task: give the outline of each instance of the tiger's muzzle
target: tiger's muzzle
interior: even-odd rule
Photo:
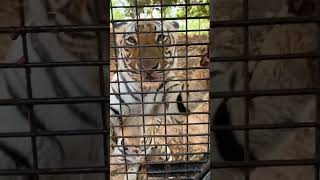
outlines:
[[[164,80],[164,74],[161,68],[163,67],[162,62],[160,62],[165,60],[159,59],[140,59],[140,66],[142,78],[143,81],[160,81]]]

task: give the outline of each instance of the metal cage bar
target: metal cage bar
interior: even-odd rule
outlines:
[[[318,80],[319,72],[318,63],[313,77],[316,81],[312,88],[290,89],[278,88],[280,89],[263,89],[259,90],[251,89],[250,84],[250,73],[248,64],[251,62],[265,62],[298,61],[317,61],[318,57],[317,53],[319,48],[311,52],[304,53],[280,54],[264,54],[254,55],[250,54],[250,39],[249,41],[250,28],[261,26],[277,27],[274,25],[284,25],[301,24],[302,26],[306,23],[314,24],[318,24],[319,12],[315,15],[306,17],[302,16],[286,17],[258,18],[249,18],[249,5],[248,0],[242,1],[243,8],[242,17],[238,19],[232,18],[229,20],[216,20],[212,12],[210,26],[212,35],[218,29],[228,28],[231,29],[235,28],[243,30],[242,37],[242,51],[241,55],[228,57],[217,53],[212,45],[210,49],[211,77],[211,83],[219,72],[215,72],[215,65],[222,63],[243,63],[244,83],[244,88],[240,90],[235,90],[215,91],[213,87],[218,84],[212,84],[210,88],[210,94],[211,108],[213,103],[222,99],[243,98],[245,103],[243,104],[244,124],[213,125],[215,122],[214,115],[210,113],[210,120],[211,146],[215,138],[215,132],[229,131],[235,134],[243,133],[244,137],[241,142],[244,148],[244,160],[219,160],[212,158],[210,163],[211,179],[216,172],[227,169],[231,178],[233,170],[243,170],[244,177],[242,179],[251,180],[251,170],[266,167],[280,167],[303,166],[309,165],[314,168],[314,179],[319,179],[319,97]],[[277,130],[292,131],[302,128],[307,128],[315,130],[315,139],[314,143],[315,147],[314,154],[310,159],[306,158],[295,159],[277,160],[266,160],[255,159],[250,156],[251,150],[251,144],[250,133],[255,130]],[[315,102],[316,102],[315,109],[313,109],[316,113],[315,121],[312,119],[300,119],[296,122],[270,123],[269,124],[253,122],[250,115],[251,102],[254,98],[265,97],[298,96],[300,95],[312,95],[316,97]],[[211,158],[216,156],[218,152],[211,150]],[[216,43],[220,43],[215,41],[216,36],[211,36],[211,42]],[[213,12],[217,10],[214,4],[210,4]],[[259,92],[263,92],[261,96],[252,95]],[[318,41],[319,31],[318,29],[316,41]],[[278,178],[281,179],[281,174]]]
[[[39,169],[38,164],[38,155],[37,140],[35,136],[31,137],[32,141],[32,155],[33,159],[32,168],[35,172]],[[25,69],[26,75],[27,89],[28,99],[33,98],[32,92],[31,77],[31,69],[27,67]],[[30,128],[31,132],[35,133],[37,131],[35,130],[33,120],[34,116],[34,110],[33,105],[28,105],[28,119],[30,122]],[[28,49],[27,42],[26,34],[22,34],[23,58],[24,57],[26,62],[28,63],[29,61]],[[20,26],[23,27],[25,26],[25,4],[23,0],[19,0],[20,10]],[[37,174],[32,175],[33,179],[37,180],[39,179],[39,175]]]
[[[145,161],[138,163],[147,167],[148,172],[120,172],[118,174],[145,174],[155,177],[169,179],[170,176],[180,177],[180,179],[199,179],[204,177],[210,169],[213,174],[215,170],[237,168],[245,170],[245,179],[250,180],[250,169],[260,167],[287,166],[298,166],[307,165],[314,166],[315,171],[314,175],[316,180],[319,180],[320,137],[319,122],[309,122],[261,124],[251,124],[250,119],[250,102],[256,97],[316,95],[316,119],[319,119],[319,84],[307,88],[256,90],[250,88],[249,81],[250,76],[249,67],[250,62],[272,61],[276,62],[306,58],[312,58],[316,59],[320,57],[318,52],[259,55],[251,55],[249,51],[250,47],[249,35],[251,27],[297,24],[319,24],[319,16],[305,17],[259,18],[253,19],[249,18],[249,0],[243,0],[243,18],[239,20],[212,20],[215,12],[211,12],[211,16],[190,17],[186,11],[192,6],[211,6],[209,11],[214,11],[215,3],[195,3],[167,4],[162,0],[160,4],[150,5],[139,5],[138,0],[134,1],[136,5],[113,6],[111,2],[95,0],[95,6],[101,21],[96,24],[88,25],[77,24],[73,25],[61,25],[35,26],[26,24],[26,1],[19,0],[19,6],[20,26],[0,27],[0,34],[14,33],[22,36],[23,54],[26,62],[22,64],[14,63],[0,63],[0,69],[20,69],[25,71],[26,90],[27,98],[1,99],[0,106],[26,106],[30,123],[30,131],[22,132],[0,132],[0,138],[30,138],[32,146],[32,167],[27,169],[0,169],[0,176],[14,176],[23,175],[38,179],[43,175],[83,174],[92,173],[103,173],[106,179],[110,179],[110,165],[125,165],[127,171],[129,166],[136,163],[128,162],[127,158],[134,156],[158,156],[162,154],[146,154],[146,138],[153,137],[164,137],[166,142],[156,145],[168,147],[173,144],[167,142],[169,137],[186,137],[187,144],[179,143],[174,145],[186,147],[186,152],[170,153],[165,149],[166,163]],[[196,100],[190,100],[188,94],[186,100],[179,103],[185,103],[188,109],[190,103],[211,103],[224,98],[245,98],[245,125],[228,125],[216,126],[214,122],[211,104],[209,112],[168,113],[165,108],[163,113],[153,113],[149,114],[144,112],[125,115],[120,111],[120,115],[110,115],[108,109],[112,105],[124,106],[124,103],[110,103],[110,95],[127,95],[138,94],[142,95],[151,94],[156,92],[120,93],[110,93],[109,88],[104,86],[114,83],[119,87],[124,83],[128,82],[110,80],[109,73],[117,73],[118,77],[120,72],[131,72],[128,70],[110,69],[110,65],[121,59],[117,54],[117,48],[123,48],[127,47],[109,44],[112,39],[111,35],[118,35],[123,33],[116,32],[114,27],[110,28],[110,23],[135,22],[145,22],[150,20],[159,22],[178,20],[185,21],[187,29],[168,31],[172,33],[185,33],[185,43],[176,43],[175,47],[186,47],[184,55],[173,56],[173,58],[185,58],[186,64],[185,68],[159,69],[144,69],[139,71],[160,71],[164,73],[175,70],[185,72],[186,76],[181,79],[172,81],[212,81],[217,73],[214,67],[214,63],[233,63],[238,62],[242,63],[245,74],[245,89],[235,91],[213,91],[213,83],[209,89],[194,90],[187,88],[182,91],[157,91],[164,94],[177,93],[210,92],[210,99]],[[84,167],[52,168],[43,168],[39,167],[37,140],[41,137],[68,136],[79,136],[82,135],[96,135],[103,136],[104,152],[104,166]],[[35,62],[30,61],[26,35],[34,33],[59,33],[61,32],[95,32],[97,37],[97,61],[75,61]],[[32,85],[31,74],[35,69],[67,67],[90,67],[98,67],[99,75],[99,95],[95,96],[73,97],[41,98],[35,97],[32,93]],[[255,160],[250,158],[250,134],[253,130],[298,129],[315,128],[315,158],[311,158],[284,160]],[[82,130],[38,131],[33,125],[34,114],[34,108],[41,105],[60,104],[80,104],[82,103],[99,103],[101,107],[101,125],[100,129]],[[119,156],[110,155],[109,143],[110,125],[110,118],[115,117],[129,118],[134,117],[143,117],[142,127],[145,132],[147,128],[155,126],[152,124],[146,124],[144,119],[151,116],[164,116],[164,124],[159,125],[165,127],[165,134],[151,135],[140,135],[132,136],[128,135],[114,136],[116,138],[143,138],[144,153],[139,155],[133,154],[124,154],[125,163],[110,163],[110,158]],[[244,152],[245,158],[243,162],[233,161],[216,162],[213,158],[207,164],[205,160],[193,161],[188,158],[192,155],[197,154],[209,155],[209,152],[190,152],[189,147],[193,145],[205,144],[207,143],[190,143],[188,139],[197,136],[211,137],[208,146],[211,158],[215,156],[212,146],[215,132],[222,130],[227,130],[240,132],[244,134]],[[220,28],[243,28],[243,53],[238,56],[218,56],[214,54],[212,42],[189,42],[188,34],[195,32],[206,32],[211,31],[209,38],[214,40],[214,31]],[[161,18],[135,18],[118,20],[108,16],[110,11],[123,8],[134,8],[137,16],[139,8],[160,8]],[[188,61],[192,58],[199,58],[204,55],[189,55],[189,46],[210,46],[210,65],[205,67],[189,67]],[[193,125],[202,125],[207,123],[191,123],[189,115],[210,115],[209,129],[208,133],[189,134],[189,127]],[[177,124],[167,122],[167,115],[186,115],[187,121],[178,125],[187,126],[187,132],[176,135],[169,135],[167,129]],[[185,17],[163,17],[163,9],[171,7],[182,7],[186,9]],[[210,19],[210,29],[188,29],[188,20]],[[188,73],[192,70],[201,70],[210,68],[210,78],[189,78]],[[132,105],[141,105],[144,110],[144,105],[153,104],[169,104],[177,101],[166,101],[164,102],[154,102],[126,103]],[[187,161],[168,162],[168,155],[186,157]],[[124,135],[123,128],[136,127],[133,125],[121,125],[113,127],[121,128]],[[135,145],[125,144],[113,146],[115,147],[131,148]],[[153,47],[153,46],[138,45],[139,50],[145,47]],[[167,45],[155,45],[154,47],[161,47],[162,51]],[[137,82],[142,84],[142,76],[139,81],[129,81],[131,83]],[[154,82],[166,82],[168,79],[162,79]],[[107,57],[114,51],[115,57]],[[316,80],[319,76],[319,69],[315,75]],[[163,34],[163,25],[160,31],[154,31]],[[147,34],[151,32],[139,32]],[[195,173],[199,177],[193,177]]]
[[[104,1],[95,1],[97,10],[97,12],[100,11],[101,21],[91,27],[87,25],[61,26],[48,26],[44,27],[38,26],[28,26],[26,22],[26,7],[27,1],[19,0],[19,7],[20,27],[1,27],[1,33],[14,33],[22,37],[23,56],[25,59],[25,64],[11,63],[6,64],[2,63],[1,65],[3,69],[14,68],[20,68],[25,70],[25,77],[27,84],[27,97],[23,100],[18,98],[5,100],[1,98],[1,106],[5,106],[9,105],[14,106],[24,106],[28,107],[28,120],[30,123],[30,131],[24,132],[5,132],[0,134],[1,138],[30,138],[32,145],[32,159],[31,168],[19,169],[0,169],[0,179],[5,176],[25,176],[32,179],[44,179],[39,176],[46,175],[84,174],[93,174],[100,173],[104,174],[106,180],[109,178],[109,152],[107,151],[109,142],[108,136],[109,132],[108,119],[109,115],[107,111],[108,97],[109,90],[108,92],[105,88],[105,84],[109,79],[105,77],[109,68],[107,59],[107,55],[109,55],[109,34],[109,25],[104,24],[106,20],[109,20],[108,13],[106,14],[109,8],[107,3]],[[40,131],[34,127],[34,108],[38,104],[31,101],[38,99],[32,94],[33,85],[32,87],[31,75],[35,67],[50,68],[56,67],[79,66],[99,66],[99,75],[100,95],[94,98],[84,97],[77,100],[74,98],[53,98],[54,104],[64,104],[73,101],[73,103],[87,103],[89,102],[101,104],[101,120],[102,118],[101,128],[89,130],[72,130],[50,131]],[[76,32],[89,31],[96,32],[97,38],[97,52],[99,61],[88,61],[66,62],[62,61],[59,63],[36,63],[30,62],[27,35],[31,33],[60,32]],[[89,167],[81,167],[45,168],[39,167],[38,150],[37,141],[40,137],[51,136],[53,137],[58,136],[79,136],[81,135],[98,135],[103,137],[104,145],[104,155],[105,160],[103,166],[99,166],[93,165]],[[50,98],[44,98],[40,104],[45,105],[50,104]]]
[[[134,70],[125,69],[119,69],[118,61],[124,61],[135,60],[135,58],[119,56],[117,49],[126,48],[136,48],[138,52],[145,50],[144,48],[151,48],[159,47],[164,52],[167,47],[175,46],[177,48],[183,48],[184,55],[172,55],[171,58],[181,58],[181,62],[185,63],[186,67],[149,69],[138,69],[140,78],[137,80],[113,80],[109,83],[117,86],[124,85],[128,83],[137,83],[142,87],[144,83],[163,83],[163,86],[158,90],[154,92],[152,90],[145,92],[143,88],[135,92],[124,92],[118,93],[116,89],[111,95],[119,96],[126,95],[142,95],[142,102],[129,102],[124,104],[129,105],[138,105],[142,107],[142,112],[136,113],[124,114],[121,112],[117,115],[113,115],[109,117],[130,118],[141,117],[142,121],[141,127],[145,133],[149,129],[154,128],[157,124],[148,124],[145,122],[147,118],[159,117],[163,120],[162,124],[156,126],[163,127],[163,134],[149,135],[145,135],[124,136],[126,135],[112,136],[115,138],[141,138],[140,146],[144,147],[144,151],[139,154],[129,154],[123,155],[125,160],[123,163],[113,163],[109,165],[131,165],[136,164],[143,165],[147,170],[143,172],[128,172],[128,168],[123,172],[111,172],[111,174],[116,175],[122,174],[128,177],[128,174],[144,174],[148,175],[147,179],[157,178],[162,179],[176,178],[181,179],[194,179],[196,174],[201,172],[201,166],[207,161],[188,161],[192,155],[200,154],[209,155],[205,152],[194,153],[190,151],[190,147],[198,144],[208,145],[208,143],[192,143],[188,140],[190,137],[203,136],[209,137],[209,133],[205,133],[189,134],[188,129],[194,125],[206,125],[209,123],[195,123],[190,122],[188,115],[207,115],[209,112],[199,112],[175,113],[167,112],[166,105],[175,103],[178,101],[170,101],[165,98],[160,102],[144,102],[144,96],[155,94],[160,94],[165,97],[173,93],[186,93],[186,100],[179,100],[180,103],[185,103],[188,109],[190,103],[208,103],[208,100],[193,100],[189,99],[189,93],[198,92],[208,93],[209,89],[194,90],[187,88],[183,90],[167,90],[166,82],[181,82],[202,81],[208,81],[210,78],[191,78],[188,74],[193,70],[207,70],[208,66],[198,67],[189,66],[188,62],[190,58],[203,58],[205,54],[188,55],[190,51],[189,47],[204,46],[208,46],[209,42],[194,42],[188,39],[189,33],[196,32],[209,32],[209,29],[189,29],[188,25],[188,21],[194,19],[200,20],[205,19],[209,20],[209,16],[191,17],[188,13],[188,8],[194,5],[207,6],[211,3],[193,2],[188,0],[182,4],[166,4],[166,2],[161,0],[158,4],[148,5],[142,4],[136,0],[131,4],[115,5],[111,4],[111,11],[118,9],[132,8],[134,17],[122,19],[117,19],[111,17],[110,23],[116,24],[127,23],[135,23],[138,25],[150,21],[155,21],[160,22],[161,26],[153,31],[137,30],[133,32],[117,32],[114,27],[111,33],[114,36],[128,36],[137,34],[136,37],[138,43],[132,46],[113,44],[110,46],[114,52],[114,57],[110,57],[110,63],[115,65],[115,69],[110,69],[110,73],[116,73],[115,77],[119,77],[119,73],[125,73],[130,72],[134,73]],[[156,145],[165,147],[164,152],[164,162],[147,162],[145,158],[141,163],[134,163],[126,161],[130,156],[134,156],[138,157],[143,156],[159,156],[162,154],[147,154],[146,147],[151,145],[146,143],[146,138],[158,138],[162,137],[164,142]],[[138,44],[141,40],[140,35],[148,35],[158,33],[163,35],[165,32],[170,33],[180,33],[183,38],[182,43],[171,44],[167,45],[162,43],[160,44]],[[186,126],[186,133],[181,133],[177,135],[170,135],[170,129],[178,124],[168,122],[168,116],[174,116],[182,115],[186,116],[186,122],[179,123],[179,126]],[[186,29],[168,30],[164,32],[164,21],[179,20],[185,22]],[[184,8],[184,17],[173,18],[164,16],[164,8],[179,7]],[[186,150],[182,152],[169,152],[168,148],[174,144],[169,143],[169,139],[174,137],[179,138],[186,137],[186,143],[178,143],[173,146],[184,147]],[[138,16],[140,8],[159,8],[159,17],[149,17],[147,18]],[[147,72],[155,72],[163,73],[163,78],[155,80],[143,80],[142,73]],[[166,79],[164,75],[171,71],[179,71],[185,73],[182,78],[176,79]],[[159,112],[149,113],[145,112],[144,107],[151,105],[164,106],[163,112]],[[186,157],[186,161],[169,162],[169,156],[177,156]],[[135,127],[135,125],[122,125],[112,125],[112,128],[122,128]],[[127,148],[134,147],[134,145],[123,144],[121,145],[112,145],[112,147],[125,147]],[[166,58],[163,54],[162,57],[147,57],[144,59],[151,60],[161,58]],[[113,105],[122,106],[124,102],[117,103],[109,102]],[[122,155],[111,155],[111,157],[118,157]],[[141,63],[141,59],[136,60]]]

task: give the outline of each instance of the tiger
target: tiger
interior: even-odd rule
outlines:
[[[118,130],[119,134],[123,134],[124,136],[128,136],[128,134],[138,136],[137,138],[119,138],[114,153],[111,157],[111,161],[114,175],[112,177],[113,180],[134,179],[147,179],[147,174],[142,174],[144,165],[139,165],[145,162],[174,161],[175,160],[185,160],[185,158],[176,155],[174,156],[170,154],[175,153],[181,153],[174,143],[183,144],[186,138],[162,137],[160,135],[166,135],[165,128],[165,123],[173,124],[177,124],[177,126],[168,126],[168,135],[186,134],[186,129],[184,125],[179,125],[182,123],[187,123],[187,115],[182,114],[189,112],[192,107],[194,112],[208,112],[208,105],[204,105],[200,103],[193,103],[201,106],[199,107],[194,107],[191,102],[188,107],[185,102],[189,100],[204,100],[208,99],[208,93],[186,93],[187,90],[201,90],[209,88],[207,80],[186,82],[180,79],[185,79],[186,74],[181,74],[173,71],[174,78],[165,83],[165,89],[168,93],[162,96],[155,96],[151,93],[146,95],[147,98],[154,97],[153,102],[172,102],[165,105],[166,106],[156,105],[152,105],[153,112],[158,113],[168,112],[167,117],[146,116],[142,121],[142,117],[127,117],[126,121],[122,121],[122,125],[131,125],[131,127],[123,127],[122,131]],[[208,117],[204,114],[198,115],[196,114],[189,117],[189,123],[195,122],[208,122]],[[208,78],[208,70],[200,70],[192,72],[191,77],[195,79],[200,78]],[[193,131],[192,133],[206,132],[208,129],[208,125],[193,125],[189,127]],[[201,152],[205,153],[208,149],[206,144],[200,145],[189,146],[193,149],[189,152]],[[193,137],[189,139],[189,143],[208,143],[208,137]],[[207,63],[208,58],[203,58],[197,62],[200,63]],[[129,163],[137,163],[134,165],[128,165],[126,168],[123,164],[127,161]],[[191,159],[201,158],[201,155],[196,155],[194,156],[190,156]],[[118,44],[126,38],[117,39]],[[141,138],[146,135],[154,136],[152,138],[147,137]],[[167,140],[170,146],[164,145]],[[114,74],[116,78],[122,76]],[[171,113],[179,113],[176,115],[171,115]],[[132,105],[130,104],[128,109],[131,109]],[[181,147],[185,148],[185,145],[180,145]],[[149,105],[145,109],[150,108],[150,103]],[[147,126],[143,126],[143,121]],[[126,174],[126,169],[130,173]],[[118,68],[121,66],[119,61]],[[133,81],[130,79],[125,82]],[[120,58],[118,59],[122,60],[125,58]],[[196,66],[204,66],[200,64]],[[141,84],[137,84],[138,88]],[[122,158],[118,158],[117,154]],[[134,155],[130,157],[128,154]],[[136,174],[133,172],[137,172],[141,172]],[[137,78],[139,81],[139,76]]]
[[[115,33],[123,33],[121,34],[116,34],[116,40],[118,55],[116,62],[117,66],[117,71],[113,76],[110,85],[110,103],[118,103],[118,105],[110,105],[111,110],[110,113],[120,114],[120,102],[130,103],[141,102],[143,97],[140,95],[134,93],[155,91],[152,93],[162,90],[164,85],[163,81],[167,81],[175,75],[168,69],[175,68],[177,65],[175,47],[174,45],[176,42],[174,33],[168,32],[176,30],[179,26],[175,23],[162,23],[154,21],[138,22],[134,22],[115,26]],[[122,114],[139,113],[141,108],[136,107],[132,108],[127,105],[121,108]],[[155,96],[148,96],[144,100],[146,103],[149,97],[151,101]],[[124,95],[116,96],[111,93],[127,93]],[[153,106],[146,106],[146,112],[151,111],[147,109]]]
[[[175,74],[170,69],[177,68],[176,49],[176,35],[172,32],[179,28],[176,22],[145,21],[141,22],[135,22],[113,24],[115,34],[116,50],[117,57],[116,61],[117,69],[112,78],[110,85],[110,113],[111,129],[110,134],[111,140],[111,156],[120,154],[125,155],[127,151],[134,151],[129,147],[122,147],[124,139],[120,140],[113,137],[118,137],[123,135],[123,130],[120,125],[128,124],[128,122],[137,121],[135,118],[125,117],[118,118],[115,116],[124,116],[132,114],[145,114],[158,113],[156,102],[163,102],[165,95],[162,91],[169,92],[181,86],[181,82],[177,81],[173,81]],[[142,162],[141,157],[132,158],[125,158],[117,157],[114,161],[125,163],[126,160],[133,162]],[[128,168],[133,171],[139,170],[139,164]],[[115,171],[120,167],[111,165],[111,171]],[[131,174],[127,179],[137,179],[134,173],[131,178]],[[141,149],[135,152],[150,151]],[[145,93],[142,96],[141,92]],[[143,101],[145,104],[141,105]]]
[[[0,98],[14,100],[31,98],[45,98],[97,97],[101,95],[100,80],[98,67],[70,67],[30,68],[30,82],[27,81],[25,70],[20,68],[0,69]],[[28,104],[20,104],[16,106],[0,106],[1,122],[0,133],[28,132],[31,130],[30,121],[34,132],[94,130],[101,130],[104,121],[101,115],[103,111],[101,103],[95,103],[73,104],[66,103],[62,104],[41,105],[36,104],[32,107]],[[91,61],[97,61],[97,41],[96,32],[61,32],[57,33],[36,33],[26,34],[27,53],[23,54],[23,36],[18,36],[11,44],[3,63],[25,63],[27,58],[31,63],[45,63]],[[105,148],[103,135],[63,136],[34,136],[37,152],[38,168],[51,169],[63,168],[98,167],[105,166]],[[24,2],[26,13],[26,26],[48,26],[96,24],[100,21],[93,0],[29,0]],[[0,138],[0,169],[18,169],[31,170],[35,168],[32,150],[32,143],[31,136],[26,137],[6,138]],[[105,171],[99,171],[101,173],[52,175],[46,174],[41,175],[40,179],[53,180],[80,180],[105,179]],[[34,179],[34,175],[27,174],[19,176],[1,176],[0,180],[27,180]],[[32,88],[28,93],[28,84],[31,84]]]

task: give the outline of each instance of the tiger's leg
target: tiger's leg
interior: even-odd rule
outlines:
[[[121,117],[117,117],[118,114],[119,116],[121,112],[120,109],[120,105],[111,105],[114,103],[118,103],[118,102],[114,95],[111,95],[110,98],[110,148],[110,164],[111,162],[110,168],[110,172],[113,173],[118,173],[124,170],[125,169],[122,165],[118,164],[122,162],[118,159],[120,159],[122,154],[118,149],[118,140],[117,136],[118,137],[122,135],[122,132],[120,126],[122,120]],[[111,175],[111,179],[114,180],[123,179],[123,174],[114,174],[116,175]],[[113,88],[111,88],[111,83],[110,86],[111,93],[113,93]]]
[[[119,96],[118,97],[115,95],[111,95],[110,98],[110,156],[110,162],[113,163],[119,163],[119,157],[116,155],[121,155],[121,153],[117,152],[118,147],[117,146],[118,141],[118,137],[122,136],[122,130],[120,126],[122,123],[122,117],[119,116],[127,113],[123,112],[123,107],[120,103]],[[113,172],[118,172],[121,168],[122,165],[110,165],[110,171]],[[118,93],[118,86],[112,83],[110,85],[110,93]],[[113,78],[117,79],[117,75],[116,77],[115,74]]]
[[[115,163],[120,165],[115,165],[111,171],[112,172],[117,173],[119,173],[114,175],[110,178],[113,180],[121,179],[122,180],[137,180],[137,175],[139,174],[135,174],[139,171],[140,167],[140,164],[136,164],[143,161],[143,157],[142,159],[141,156],[138,156],[140,152],[138,151],[133,151],[131,147],[126,147],[124,143],[125,139],[123,138],[118,138],[117,146],[116,146],[111,154],[113,156],[111,159],[111,163]]]
[[[118,155],[122,155],[122,153],[117,150],[118,148],[117,137],[114,136],[121,136],[121,129],[118,127],[120,124],[119,118],[115,117],[110,117],[110,162],[113,163],[120,163],[119,158],[122,158],[117,156]],[[122,165],[117,165],[111,164],[110,167],[110,171],[113,172],[117,172],[121,169],[123,169]],[[111,111],[110,110],[110,115],[114,115],[115,114]]]
[[[153,145],[148,147],[146,151],[146,154],[149,155],[155,155],[156,154],[160,156],[147,156],[147,161],[155,162],[164,161],[171,161],[173,160],[173,156],[171,155],[172,151],[170,147],[166,145],[162,145],[165,144],[165,137],[157,137],[157,135],[165,135],[164,128],[165,127],[160,125],[165,123],[163,121],[163,119],[152,117],[147,117],[146,120],[148,124],[150,120],[151,122],[154,125],[152,126],[147,126],[146,129],[147,134],[145,135],[150,135],[155,136],[151,138],[151,144],[153,144]],[[163,156],[160,155],[164,154],[163,155]]]
[[[124,125],[126,125],[123,129],[123,131],[125,138],[123,138],[123,142],[125,143],[121,144],[127,147],[125,149],[126,161],[128,162],[127,169],[128,175],[123,179],[128,180],[137,180],[139,175],[138,173],[141,168],[141,164],[139,163],[145,162],[145,158],[144,154],[146,153],[145,149],[149,146],[149,142],[142,136],[144,135],[143,128],[143,118],[141,117],[128,117],[124,123]]]
[[[138,174],[134,174],[137,173],[139,171],[140,167],[140,165],[131,165],[131,166],[128,170],[129,173],[128,176],[125,176],[124,180],[137,180]]]
[[[112,148],[110,152],[111,156],[110,160],[112,164],[119,164],[117,165],[111,165],[111,169],[110,167],[111,172],[116,173],[122,173],[120,174],[116,174],[111,177],[112,180],[118,180],[116,179],[127,180],[136,180],[137,176],[136,172],[138,172],[140,168],[140,164],[129,164],[132,163],[138,163],[144,160],[143,159],[142,157],[136,155],[139,155],[140,151],[134,150],[132,146],[127,147],[126,145],[133,145],[131,141],[130,143],[130,138],[120,138],[118,137],[125,136],[130,136],[135,135],[135,131],[129,131],[128,133],[127,127],[119,127],[121,123],[121,119],[117,118],[111,118],[111,126],[113,126],[112,130],[112,134],[110,134],[111,139],[111,143],[114,147]],[[115,136],[117,136],[117,138],[111,138]],[[125,172],[129,172],[126,175]],[[127,154],[131,154],[132,155],[127,155]],[[126,141],[125,143],[123,142]],[[133,155],[135,156],[130,156]]]

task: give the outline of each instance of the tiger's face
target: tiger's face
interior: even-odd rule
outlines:
[[[145,21],[143,22],[134,22],[122,25],[114,31],[120,34],[116,34],[116,43],[118,47],[118,59],[119,69],[124,70],[129,70],[128,73],[132,79],[139,81],[141,80],[146,82],[151,81],[160,81],[165,79],[166,74],[168,74],[168,69],[177,67],[175,59],[176,53],[176,49],[174,45],[176,41],[175,33],[171,32],[179,28],[173,23],[162,23],[154,21]]]

